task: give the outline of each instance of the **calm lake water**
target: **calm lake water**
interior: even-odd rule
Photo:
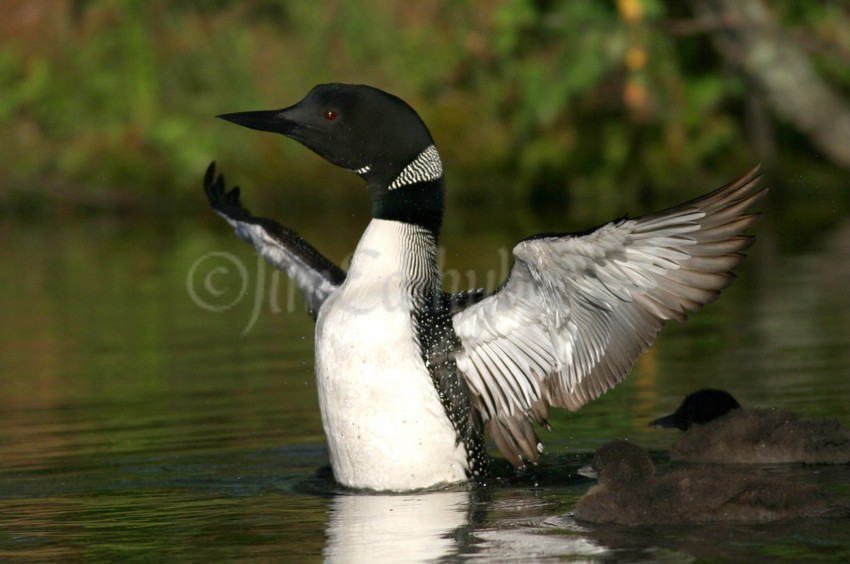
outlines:
[[[836,218],[824,227],[791,233],[770,217],[757,227],[758,240],[734,285],[719,300],[682,325],[670,324],[624,383],[575,414],[560,411],[552,417],[553,433],[540,432],[547,449],[540,466],[507,483],[407,495],[358,495],[336,487],[321,469],[328,465],[313,379],[313,325],[286,279],[258,263],[251,248],[237,240],[226,225],[201,208],[196,217],[143,221],[102,220],[20,223],[4,220],[0,226],[0,410],[3,422],[0,452],[0,559],[101,560],[132,558],[182,560],[262,558],[278,560],[368,562],[449,559],[511,560],[586,559],[678,560],[694,558],[850,560],[850,517],[762,525],[649,527],[588,526],[572,519],[574,504],[593,482],[575,474],[595,448],[614,438],[628,438],[651,450],[662,472],[670,466],[665,455],[677,432],[647,428],[649,420],[673,410],[686,393],[705,386],[728,388],[747,406],[777,406],[810,417],[831,417],[850,427],[850,221]],[[447,286],[493,286],[503,279],[508,249],[522,236],[560,226],[524,213],[507,220],[451,210],[443,239]],[[353,249],[366,218],[330,216],[283,219],[336,261],[342,261]],[[850,466],[777,465],[743,470],[819,484],[836,499],[850,502]]]

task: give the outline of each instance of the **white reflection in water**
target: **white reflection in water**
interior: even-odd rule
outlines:
[[[451,492],[428,492],[400,495],[339,495],[332,502],[327,531],[327,543],[324,554],[327,562],[359,563],[431,561],[455,554],[457,549],[453,531],[468,524],[471,492],[465,491]]]
[[[482,523],[474,523],[474,493],[467,491],[429,492],[400,495],[339,495],[332,502],[327,530],[327,542],[324,552],[325,561],[350,563],[411,562],[433,561],[460,556],[486,561],[503,560],[533,561],[561,556],[586,557],[607,553],[608,549],[586,535],[586,531],[569,517],[503,519],[489,527],[481,528]],[[488,510],[496,509],[488,502]],[[522,506],[522,500],[515,500]]]
[[[512,524],[511,528],[504,528],[507,523],[500,523],[499,529],[477,531],[475,535],[482,543],[474,558],[485,561],[493,560],[531,562],[570,559],[571,561],[592,560],[609,553],[609,549],[592,539],[586,537],[585,531],[568,516],[559,516],[545,519],[539,522],[522,522]]]

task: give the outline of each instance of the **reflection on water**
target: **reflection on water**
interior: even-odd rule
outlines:
[[[393,496],[344,493],[315,473],[328,463],[313,384],[312,322],[303,313],[303,302],[221,224],[193,220],[154,226],[93,222],[0,226],[0,408],[4,427],[0,440],[0,558],[29,557],[45,560],[151,557],[345,560],[524,559],[618,557],[636,559],[815,557],[847,561],[850,545],[846,533],[850,519],[756,526],[652,528],[589,527],[571,519],[572,507],[590,483],[574,473],[596,447],[610,439],[627,437],[652,450],[662,471],[670,466],[665,454],[677,432],[647,428],[648,421],[673,410],[688,392],[707,386],[729,388],[747,407],[778,406],[808,417],[832,417],[850,426],[850,221],[806,241],[818,241],[788,254],[787,233],[776,233],[767,222],[758,227],[759,240],[734,286],[718,301],[683,325],[670,325],[625,382],[575,415],[558,410],[551,419],[555,431],[541,435],[547,449],[540,466],[520,477],[470,489]],[[448,283],[490,284],[502,277],[506,245],[542,227],[487,220],[490,231],[464,231],[465,220],[454,215],[443,241]],[[850,501],[850,466],[778,466],[765,470],[790,480],[815,481],[838,500]],[[314,229],[328,219],[305,218],[295,226],[337,262],[350,254],[363,227],[362,218],[331,231]]]
[[[327,545],[323,554],[329,562],[397,562],[432,561],[458,553],[458,537],[454,533],[469,524],[470,491],[445,491],[405,495],[338,495],[333,500],[328,517],[327,532]]]

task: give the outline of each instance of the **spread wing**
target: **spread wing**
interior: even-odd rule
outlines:
[[[282,226],[273,220],[255,217],[241,205],[238,186],[227,192],[223,175],[216,176],[215,163],[211,163],[206,172],[204,179],[204,189],[213,209],[233,227],[236,234],[243,240],[254,245],[258,252],[273,266],[287,273],[295,282],[304,294],[310,315],[315,318],[325,299],[345,281],[345,272],[322,255],[295,232]]]
[[[475,401],[499,449],[517,466],[522,464],[522,455],[535,462],[540,445],[530,421],[546,426],[549,405],[576,410],[620,382],[631,369],[637,357],[651,345],[666,319],[685,320],[685,309],[695,311],[715,299],[733,279],[730,270],[743,259],[742,251],[752,244],[752,238],[741,234],[757,220],[757,215],[745,215],[745,210],[761,199],[767,190],[758,190],[758,166],[741,179],[700,198],[652,215],[610,222],[582,235],[538,235],[522,241],[513,248],[514,262],[508,278],[495,293],[453,315],[453,326],[463,346],[455,358],[472,391]]]

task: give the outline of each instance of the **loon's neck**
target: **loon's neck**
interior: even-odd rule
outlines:
[[[445,194],[443,178],[441,177],[436,180],[417,182],[392,189],[369,187],[372,200],[372,218],[377,219],[395,220],[420,226],[428,230],[433,234],[435,242],[439,235],[443,219]]]
[[[376,219],[394,220],[421,226],[429,230],[434,236],[435,242],[439,234],[443,217],[445,193],[442,163],[436,147],[432,143],[401,166],[365,167],[357,171],[367,179],[367,185],[372,201],[372,216]]]

